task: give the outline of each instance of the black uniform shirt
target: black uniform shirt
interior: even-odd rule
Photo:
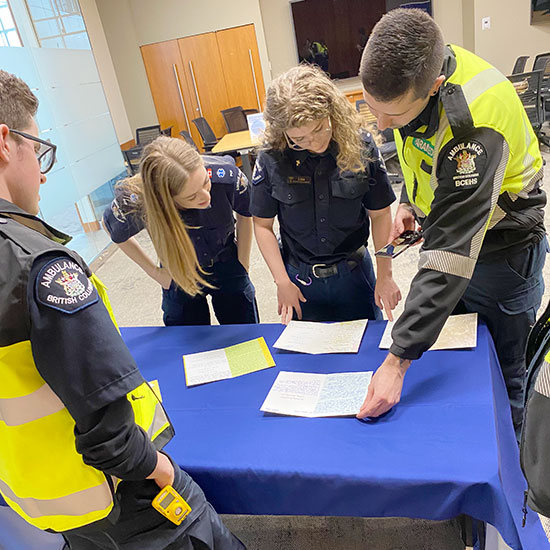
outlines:
[[[223,157],[205,156],[204,161],[212,182],[211,195],[211,206],[206,209],[195,209],[181,210],[181,217],[188,227],[189,235],[194,245],[199,263],[203,266],[209,266],[219,259],[220,255],[235,242],[235,222],[233,211],[244,216],[249,216],[249,191],[247,178],[235,165],[234,158],[227,156]],[[111,205],[105,211],[103,217],[104,223],[114,243],[123,243],[146,227],[140,211],[136,209],[134,204],[135,198],[122,187],[117,190],[116,196]]]
[[[337,145],[332,141],[327,151],[320,155],[304,151],[291,150],[262,152],[258,158],[255,166],[251,191],[251,214],[261,218],[271,218],[278,216],[280,227],[284,261],[294,264],[301,262],[308,264],[322,263],[333,264],[348,257],[356,250],[366,243],[369,235],[369,219],[367,210],[378,210],[389,206],[395,199],[384,165],[377,148],[369,134],[365,134],[364,148],[365,156],[376,160],[369,162],[366,170],[358,173],[349,171],[341,172],[336,165]]]

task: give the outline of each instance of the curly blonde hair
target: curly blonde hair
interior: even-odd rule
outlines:
[[[320,68],[311,64],[303,63],[289,70],[273,80],[267,91],[264,112],[266,127],[263,138],[262,150],[283,150],[288,147],[284,132],[290,128],[295,128],[329,116],[332,126],[332,138],[338,146],[337,165],[339,169],[357,172],[364,170],[369,159],[365,157],[360,130],[364,129],[374,133],[364,122],[362,117],[344,95]]]

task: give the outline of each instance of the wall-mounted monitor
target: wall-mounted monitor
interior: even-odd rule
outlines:
[[[531,0],[531,24],[550,23],[550,0]]]
[[[405,0],[291,0],[291,5],[299,60],[317,64],[333,78],[343,79],[357,76],[361,55],[372,29],[385,12],[398,7],[407,7],[425,9],[431,16],[431,0],[413,2]]]

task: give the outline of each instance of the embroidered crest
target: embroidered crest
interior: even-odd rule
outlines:
[[[73,297],[78,296],[83,293],[85,289],[84,285],[80,282],[77,273],[70,273],[64,270],[62,272],[62,276],[56,279],[55,278],[55,282],[61,285],[64,289],[65,293],[69,296]]]
[[[455,156],[453,160],[457,163],[457,173],[461,175],[465,175],[472,174],[476,169],[474,158],[478,158],[476,154],[463,150]]]
[[[449,174],[454,182],[454,188],[465,188],[477,186],[480,180],[480,176],[483,172],[487,156],[485,148],[480,142],[470,141],[460,142],[452,147],[446,155],[445,160]]]
[[[248,180],[246,176],[243,172],[239,170],[238,172],[237,181],[237,190],[240,194],[244,193],[247,190],[248,186]]]
[[[70,314],[74,313],[97,302],[99,298],[95,288],[80,266],[68,257],[54,259],[42,268],[36,280],[36,295],[37,301],[51,308]]]
[[[222,168],[218,168],[217,172],[216,173],[218,177],[218,178],[222,179],[225,175],[225,170]]]

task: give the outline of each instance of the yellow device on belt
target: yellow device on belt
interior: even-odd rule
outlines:
[[[177,525],[181,524],[183,521],[191,511],[191,507],[189,505],[184,499],[171,485],[168,485],[163,488],[153,500],[152,505],[157,511],[163,515],[173,523]]]

